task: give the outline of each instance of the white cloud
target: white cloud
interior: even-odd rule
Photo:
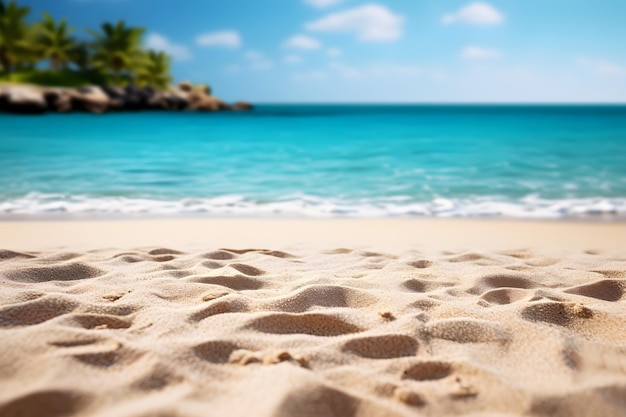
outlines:
[[[312,50],[321,48],[321,43],[317,39],[304,35],[295,35],[283,43],[283,47],[288,48],[310,50]]]
[[[578,60],[579,66],[580,65],[591,70],[600,76],[605,77],[614,77],[619,76],[626,75],[626,68],[620,66],[616,64],[606,60],[600,59],[581,58]]]
[[[326,52],[326,54],[330,57],[339,57],[343,55],[343,53],[341,49],[337,48],[328,48]]]
[[[201,46],[216,47],[237,48],[242,45],[242,40],[240,34],[236,31],[229,30],[225,31],[222,31],[202,34],[196,38],[196,43]]]
[[[297,55],[288,55],[283,58],[283,60],[284,62],[290,64],[297,64],[302,62],[303,60],[301,56]]]
[[[174,60],[183,61],[188,61],[192,59],[192,55],[189,49],[185,46],[181,44],[176,44],[172,42],[166,37],[157,33],[152,33],[147,37],[146,44],[147,48],[158,51],[162,51],[171,56]]]
[[[249,62],[251,69],[256,70],[267,70],[272,68],[274,64],[270,59],[266,58],[264,54],[258,51],[250,50],[252,51],[247,51],[244,55]]]
[[[317,8],[326,8],[340,3],[344,0],[305,0],[305,2]]]
[[[327,32],[355,32],[359,40],[369,42],[387,42],[394,41],[401,37],[403,24],[405,20],[403,16],[395,14],[386,7],[378,4],[368,4],[363,6],[331,14],[323,18],[313,22],[307,23],[306,28],[312,31]]]
[[[497,25],[503,23],[505,19],[502,13],[487,3],[481,2],[474,2],[462,8],[454,13],[444,15],[441,21],[445,24],[464,23],[478,25]]]
[[[343,78],[355,80],[360,79],[383,78],[414,77],[422,73],[421,68],[415,65],[406,65],[390,63],[388,64],[379,64],[371,66],[358,67],[358,68],[337,62],[333,62],[328,65],[329,69],[337,73]]]
[[[461,52],[461,57],[467,59],[484,59],[497,58],[501,56],[501,52],[499,50],[480,47],[478,46],[466,46]]]

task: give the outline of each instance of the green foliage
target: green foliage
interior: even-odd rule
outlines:
[[[17,71],[7,75],[0,76],[0,83],[5,82],[19,84],[33,84],[52,87],[79,87],[91,85],[108,85],[111,81],[106,75],[101,72],[95,70],[77,71],[66,69],[60,70],[31,70]]]
[[[50,68],[54,70],[65,69],[74,56],[77,44],[71,34],[74,30],[67,25],[67,21],[64,19],[56,23],[50,14],[44,13],[42,21],[35,24],[34,30],[35,30],[34,48],[41,59],[48,59],[50,63]]]
[[[122,20],[115,25],[106,22],[102,26],[102,33],[91,30],[88,31],[95,39],[91,46],[94,52],[92,59],[92,63],[99,69],[112,71],[117,82],[121,81],[120,76],[123,72],[129,73],[133,73],[142,68],[145,58],[145,52],[141,49],[142,44],[141,39],[146,29],[133,27],[127,27],[124,21]]]
[[[49,86],[79,86],[91,84],[110,84],[123,85],[129,82],[135,82],[160,88],[167,88],[172,79],[170,73],[171,58],[163,52],[147,51],[142,48],[142,38],[145,32],[144,28],[127,26],[122,19],[115,24],[103,23],[100,31],[86,30],[93,38],[87,41],[79,41],[72,36],[74,31],[65,19],[58,21],[45,12],[41,20],[32,25],[26,24],[26,19],[30,13],[30,7],[20,7],[15,0],[0,0],[0,82],[31,83]],[[44,60],[49,62],[49,70],[40,70],[37,63]]]
[[[90,67],[90,60],[91,60],[89,47],[87,43],[79,42],[75,46],[71,53],[71,60],[78,69],[82,71],[87,71]]]
[[[0,69],[2,73],[7,73],[14,69],[20,62],[32,59],[29,43],[30,29],[24,21],[30,12],[30,7],[19,7],[16,2],[12,1],[6,4],[4,0],[0,0]]]
[[[138,71],[137,83],[141,85],[150,85],[159,88],[167,88],[172,79],[170,75],[170,57],[161,51],[159,52],[150,50],[146,55],[143,65]]]

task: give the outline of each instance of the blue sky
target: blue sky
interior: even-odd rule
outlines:
[[[67,17],[80,35],[86,27],[96,28],[104,21],[126,20],[128,24],[147,27],[146,43],[153,48],[165,50],[174,56],[173,72],[176,79],[211,84],[216,95],[229,100],[245,99],[255,102],[626,102],[626,1],[622,0],[323,0],[121,0],[23,0],[19,3],[33,7],[33,18],[48,10],[56,18]]]

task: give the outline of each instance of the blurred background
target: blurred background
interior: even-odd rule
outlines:
[[[214,85],[216,93],[226,100],[244,99],[256,102],[621,102],[626,99],[626,3],[621,0],[541,0],[476,2],[463,0],[386,0],[372,1],[350,0],[185,0],[174,3],[164,0],[20,0],[18,5],[31,8],[23,20],[30,25],[43,21],[45,11],[58,22],[65,18],[76,42],[90,42],[97,39],[85,29],[102,33],[101,24],[108,22],[114,25],[122,18],[128,27],[143,28],[142,40],[144,48],[164,52],[171,57],[173,81],[187,80]],[[71,58],[81,66],[85,56]]]
[[[405,216],[623,219],[626,215],[626,24],[626,3],[622,0],[527,0],[523,1],[357,0],[184,0],[175,3],[163,0],[0,0],[0,91],[0,109],[46,114],[38,119],[1,113],[0,164],[0,216],[97,215],[135,215],[371,217]],[[250,109],[249,104],[228,105],[238,99],[255,103],[252,113],[217,111]],[[48,86],[75,87],[69,92]]]

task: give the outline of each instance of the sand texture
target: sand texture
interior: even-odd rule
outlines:
[[[0,417],[115,416],[119,417],[272,416],[336,417],[469,415],[474,416],[626,416],[626,255],[613,252],[585,252],[550,258],[539,251],[419,252],[374,253],[361,250],[245,250],[223,249],[186,252],[154,247],[134,250],[56,251],[32,252],[0,251]]]

